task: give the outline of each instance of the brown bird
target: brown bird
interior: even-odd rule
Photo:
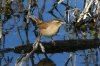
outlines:
[[[59,30],[59,29],[62,25],[63,24],[65,23],[59,19],[54,19],[50,21],[44,22],[40,20],[34,16],[30,16],[28,17],[34,20],[35,20],[37,28],[39,29],[41,35],[42,33],[42,35],[47,37],[51,37],[55,35],[56,35]],[[54,43],[53,40],[52,42]]]
[[[48,37],[54,36],[56,33],[57,35],[57,33],[59,29],[63,23],[62,21],[58,19],[54,19],[54,20],[48,22],[44,22],[37,24],[38,29],[39,29],[41,34]]]
[[[44,22],[40,20],[34,16],[29,16],[30,18],[36,21],[36,25],[38,28],[41,34],[47,37],[51,37],[57,34],[57,33],[59,29],[64,23],[64,22],[59,19],[54,19],[50,21],[46,22]]]

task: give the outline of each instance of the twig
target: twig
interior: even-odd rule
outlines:
[[[63,19],[64,19],[64,17],[60,12],[57,7],[55,8],[56,10]]]
[[[31,54],[30,58],[32,65],[32,66],[36,65],[34,63],[34,56],[32,55]]]
[[[28,30],[29,20],[29,16],[31,13],[30,14],[31,4],[31,0],[27,0],[28,2],[28,12],[27,16],[26,29],[26,43],[28,44],[29,43],[28,34]]]
[[[53,10],[50,10],[49,13],[54,17],[59,19],[59,17],[58,17],[54,14]]]
[[[85,50],[83,50],[84,59],[86,64],[86,66],[89,66],[89,63],[88,58],[85,52]]]
[[[18,35],[21,40],[23,46],[24,44],[24,42],[21,36],[20,31],[17,25],[16,24],[16,20],[14,16],[13,17],[16,27],[18,34]]]
[[[43,22],[37,18],[37,17],[33,15],[29,15],[29,19],[30,18],[36,22],[36,24]]]
[[[0,43],[1,45],[3,35],[2,30],[3,26],[3,23],[0,19]]]
[[[72,57],[73,56],[69,57],[64,66],[68,66],[68,63]]]
[[[92,49],[88,49],[89,54],[90,52],[90,57],[92,62],[95,63],[95,59],[94,55],[92,51]]]
[[[33,45],[33,50],[29,53],[27,53],[25,57],[22,58],[20,62],[15,65],[16,66],[22,66],[23,63],[32,55],[37,48],[38,47],[37,44],[37,40]],[[36,45],[36,46],[35,47],[35,45]]]
[[[29,53],[27,53],[25,57],[23,57],[21,61],[18,63],[17,62],[16,66],[20,65],[18,66],[22,66],[23,63],[33,54],[36,49],[37,51],[37,49],[39,45],[40,38],[41,36],[40,35],[36,38],[38,39],[34,42],[33,46],[33,50]]]
[[[27,19],[27,23],[29,23],[29,16],[31,13],[30,14],[31,4],[31,0],[27,0],[28,2],[28,10]]]
[[[38,10],[39,19],[43,20],[42,14],[44,13],[45,9],[46,1],[48,0],[44,0],[43,5],[40,12],[39,11],[39,7]]]
[[[77,21],[77,23],[81,21],[87,13],[88,13],[89,9],[93,3],[94,1],[95,0],[91,0],[89,4],[88,6],[87,4],[87,8],[86,6],[83,11],[80,15],[80,17]]]
[[[99,58],[98,53],[98,49],[94,49],[96,50],[96,65],[98,66],[98,62]]]
[[[73,66],[76,66],[76,55],[74,55],[74,62]]]
[[[73,55],[73,52],[71,52],[70,55],[70,66],[73,66],[73,57],[72,59]]]

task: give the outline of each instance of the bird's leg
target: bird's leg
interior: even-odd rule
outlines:
[[[56,45],[56,43],[51,36],[51,41],[54,46]]]

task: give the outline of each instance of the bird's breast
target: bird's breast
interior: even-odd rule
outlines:
[[[49,37],[55,35],[57,32],[59,28],[54,25],[50,26],[46,27],[48,28],[42,29],[41,28],[40,33],[45,36]]]

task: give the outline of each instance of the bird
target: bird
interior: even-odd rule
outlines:
[[[58,19],[54,19],[54,20],[48,22],[44,22],[37,24],[37,26],[41,34],[47,37],[51,37],[55,35],[56,35],[59,30],[60,26],[61,27],[63,23],[62,21]]]
[[[42,52],[44,53],[45,57],[47,57],[47,55],[45,54],[46,50],[45,52],[45,47],[41,44],[40,40],[41,36],[51,37],[52,39],[52,36],[56,35],[58,32],[60,27],[64,24],[66,24],[66,23],[59,19],[54,19],[50,21],[47,21],[45,22],[39,19],[33,15],[32,17],[32,15],[28,15],[28,18],[30,18],[36,22],[37,23],[31,23],[36,25],[35,26],[39,29],[39,32],[36,40],[33,45],[34,50],[35,49],[39,48],[37,47],[40,46]],[[54,40],[52,40],[52,41],[53,46],[57,45],[56,44]]]
[[[47,37],[51,37],[57,34],[60,28],[64,23],[63,21],[59,19],[55,19],[48,21],[45,22],[41,20],[36,17],[31,15],[31,16],[28,17],[34,20],[35,20],[37,28],[39,29],[40,34]]]

